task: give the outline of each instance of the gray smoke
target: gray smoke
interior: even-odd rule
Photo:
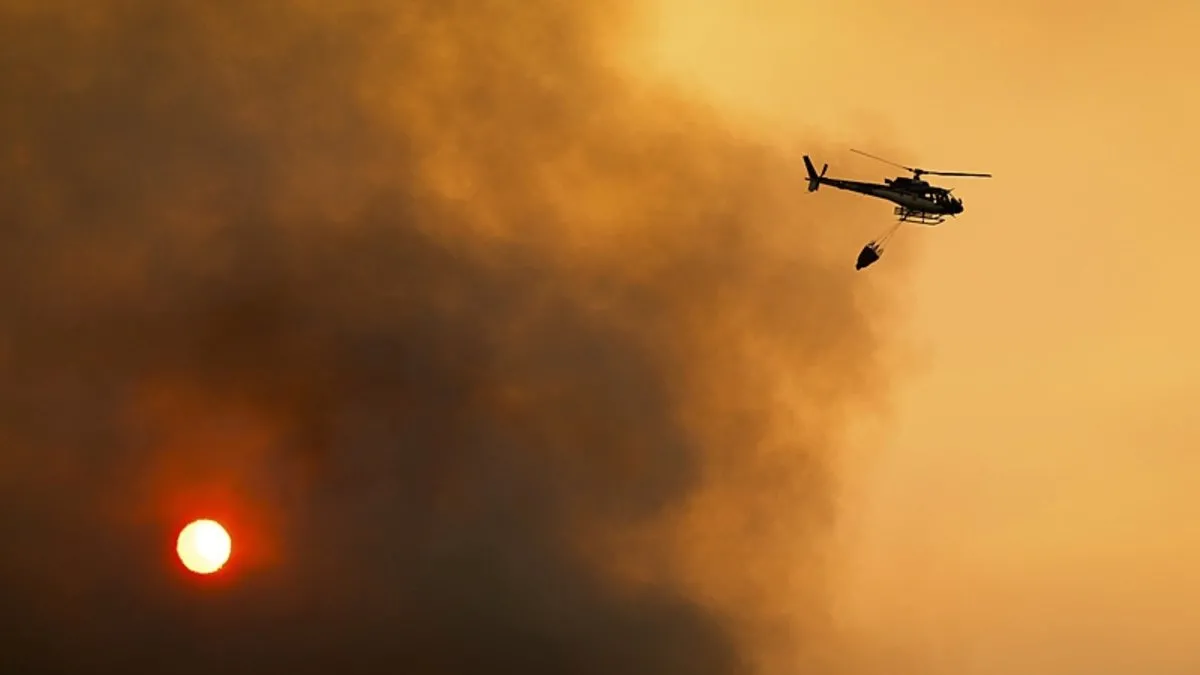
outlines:
[[[604,64],[626,9],[603,2],[138,2],[3,2],[0,8],[0,466],[0,662],[6,672],[304,673],[308,672],[726,674],[760,668],[768,651],[802,651],[796,633],[820,639],[822,579],[809,556],[830,513],[829,461],[848,410],[879,398],[875,337],[861,307],[877,302],[876,292],[851,270],[853,249],[822,223],[835,213],[795,212],[796,168],[773,150],[737,140],[714,112],[633,86]],[[230,567],[208,579],[185,575],[173,559],[173,536],[190,517],[218,517],[235,536]]]

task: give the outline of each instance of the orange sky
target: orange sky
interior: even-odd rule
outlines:
[[[1200,669],[1200,498],[1192,490],[1200,481],[1200,419],[1194,412],[1200,397],[1200,325],[1193,300],[1200,276],[1191,258],[1199,242],[1192,188],[1200,177],[1200,89],[1193,84],[1199,60],[1200,4],[1193,2],[1015,2],[1011,0],[805,3],[776,0],[713,0],[700,7],[677,0],[662,0],[647,29],[642,65],[742,116],[753,132],[785,139],[810,133],[868,151],[882,140],[909,153],[893,160],[934,169],[993,172],[995,180],[953,182],[968,209],[951,227],[906,232],[892,245],[919,251],[904,309],[907,341],[921,357],[918,374],[899,379],[894,417],[852,472],[843,499],[844,564],[840,592],[843,621],[914,655],[936,673],[1193,673]],[[874,180],[893,174],[889,167],[845,153],[829,158],[831,175]],[[823,192],[808,199],[847,200],[857,197]],[[881,230],[891,216],[888,204],[878,205]]]

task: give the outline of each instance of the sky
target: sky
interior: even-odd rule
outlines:
[[[933,169],[992,172],[994,180],[950,180],[967,209],[953,224],[896,236],[888,252],[910,246],[915,259],[900,311],[911,370],[898,383],[888,419],[865,430],[843,493],[841,607],[846,623],[892,638],[897,649],[919,655],[931,673],[1185,673],[1200,667],[1192,642],[1200,624],[1200,503],[1193,490],[1198,478],[1200,363],[1194,357],[1200,325],[1192,308],[1200,274],[1190,259],[1199,242],[1191,190],[1200,176],[1200,91],[1192,83],[1199,58],[1200,7],[1191,2],[860,2],[711,2],[685,19],[676,3],[663,3],[644,44],[657,76],[676,81],[742,116],[750,126],[784,137],[814,128],[836,146],[819,159],[831,163],[829,175],[875,180],[893,174],[891,168],[847,152],[852,146],[905,164]],[[876,209],[881,226],[890,212],[881,204]],[[811,198],[850,200],[821,192]]]
[[[800,3],[762,0],[476,3],[295,0],[271,5],[0,0],[0,219],[10,224],[0,270],[0,441],[1,586],[5,668],[177,672],[376,672],[381,662],[410,672],[761,673],[1193,673],[1200,616],[1200,501],[1188,493],[1196,478],[1197,322],[1190,310],[1195,234],[1187,201],[1199,148],[1195,3],[911,2]],[[854,147],[923,168],[993,172],[994,180],[954,182],[967,210],[950,225],[902,232],[866,273],[851,268],[859,247],[891,223],[888,205],[830,191],[805,193],[799,155],[809,153],[835,176],[879,180],[894,170],[848,151]],[[229,570],[201,581],[171,561],[175,532],[192,516],[223,519],[235,540]]]

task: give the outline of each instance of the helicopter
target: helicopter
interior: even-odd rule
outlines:
[[[850,150],[856,153],[911,172],[913,177],[885,178],[883,184],[824,177],[829,164],[826,163],[819,174],[808,155],[804,155],[803,159],[808,175],[808,192],[814,192],[823,184],[832,187],[886,200],[897,204],[893,212],[898,218],[896,225],[883,237],[867,244],[860,255],[855,269],[862,269],[879,259],[885,238],[889,238],[901,224],[905,222],[932,226],[944,223],[946,216],[955,217],[964,211],[962,200],[951,195],[952,190],[933,185],[921,179],[922,175],[990,178],[991,174],[979,173],[934,171],[906,166],[854,149]]]

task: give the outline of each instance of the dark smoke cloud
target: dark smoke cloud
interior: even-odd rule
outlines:
[[[875,336],[864,310],[879,299],[851,270],[853,240],[792,207],[800,176],[779,154],[740,139],[709,110],[631,85],[604,64],[623,13],[600,2],[154,2],[0,2],[0,444],[0,631],[4,672],[307,673],[739,673],[819,641],[821,581],[809,553],[830,510],[829,458],[848,409],[879,397]],[[236,557],[221,575],[190,579],[172,559],[173,536],[185,521],[216,516],[233,530]]]

